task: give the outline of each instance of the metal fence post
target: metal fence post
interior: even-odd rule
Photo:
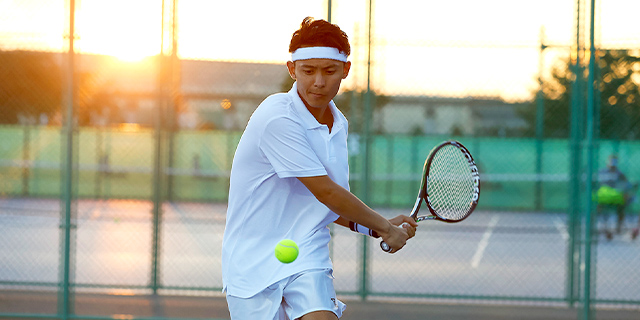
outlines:
[[[580,240],[580,221],[579,217],[580,207],[580,185],[581,151],[580,142],[582,138],[581,131],[581,93],[580,95],[581,81],[580,52],[581,47],[580,36],[581,38],[580,25],[581,13],[580,4],[580,0],[576,0],[576,38],[575,61],[572,67],[575,75],[575,79],[572,86],[570,120],[570,137],[569,142],[570,158],[569,173],[570,177],[569,188],[568,221],[568,232],[570,236],[568,245],[567,256],[567,298],[569,306],[573,306],[575,302],[579,299],[579,281],[580,283],[579,269],[581,252],[579,238]]]
[[[165,107],[165,80],[166,76],[164,48],[164,30],[165,8],[165,1],[162,1],[161,28],[161,35],[160,54],[158,55],[157,66],[158,77],[157,88],[157,105],[158,109],[154,118],[154,138],[155,140],[153,164],[153,187],[152,200],[153,204],[152,217],[152,253],[150,286],[154,295],[156,294],[159,286],[159,278],[160,268],[159,264],[160,244],[161,220],[162,206],[163,199],[162,195],[163,155],[163,136],[162,132]]]
[[[582,314],[581,319],[587,320],[592,319],[593,313],[591,305],[591,298],[593,293],[592,286],[596,283],[592,281],[592,276],[595,272],[595,265],[592,261],[592,257],[593,252],[596,248],[592,248],[593,212],[593,202],[590,195],[593,189],[594,147],[594,133],[595,129],[594,120],[595,101],[594,90],[595,74],[595,47],[594,43],[595,21],[595,0],[591,0],[590,11],[590,50],[589,67],[587,89],[587,126],[586,134],[587,160],[585,188],[588,195],[585,201],[586,206],[585,213],[584,247],[583,288],[583,297]]]
[[[371,132],[372,110],[372,94],[370,85],[371,83],[371,42],[372,36],[371,32],[372,28],[372,9],[373,1],[369,0],[368,21],[368,43],[367,72],[367,90],[364,97],[364,111],[362,123],[363,133],[363,140],[364,148],[362,171],[362,201],[367,204],[370,204],[370,183],[371,145]],[[360,294],[362,300],[366,299],[368,292],[368,239],[364,238],[362,245],[362,268]]]
[[[542,172],[542,162],[544,131],[544,102],[545,96],[543,90],[542,72],[544,67],[544,51],[547,47],[544,43],[544,29],[541,29],[540,36],[540,46],[538,70],[538,77],[539,89],[536,96],[536,129],[535,133],[536,137],[536,173],[538,176],[536,180],[535,195],[535,210],[542,210],[542,182],[540,175]]]
[[[74,221],[72,218],[73,211],[72,207],[74,166],[73,168],[74,118],[75,92],[74,40],[75,34],[75,0],[69,0],[70,7],[69,12],[70,16],[69,21],[69,47],[67,55],[66,92],[66,107],[64,121],[61,134],[63,153],[62,151],[61,171],[63,175],[62,180],[63,180],[61,194],[61,230],[60,281],[58,292],[58,316],[64,320],[69,319],[73,313],[73,303],[71,298],[72,284],[71,278],[73,273],[72,266],[72,250],[74,249],[72,239],[72,224]]]
[[[30,161],[30,150],[31,146],[30,144],[30,140],[31,124],[26,124],[23,129],[23,151],[22,156],[23,154],[22,177],[22,196],[29,196],[29,187],[30,171],[31,166],[29,165]]]

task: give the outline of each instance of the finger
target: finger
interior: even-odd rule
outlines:
[[[398,252],[399,251],[403,248],[405,244],[404,244],[398,248],[393,250],[392,253]]]
[[[415,227],[408,226],[406,229],[409,236],[409,238],[413,238],[415,236],[416,232],[416,231]]]
[[[407,221],[411,226],[416,227],[418,226],[418,223],[412,218],[408,217],[408,221]]]
[[[408,239],[414,238],[412,237],[416,235],[416,228],[411,226],[410,225],[405,223],[402,226],[407,233],[407,234],[409,237]]]

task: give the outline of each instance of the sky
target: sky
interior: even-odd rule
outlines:
[[[439,0],[373,0],[372,58],[371,85],[374,90],[387,94],[418,94],[464,96],[494,96],[509,100],[528,99],[537,86],[540,60],[545,74],[559,57],[565,56],[575,41],[576,0],[541,0],[529,1],[495,0],[476,1],[472,0],[443,1]],[[327,19],[329,0],[177,0],[179,52],[180,58],[248,62],[285,63],[289,58],[288,46],[291,35],[305,16]],[[162,0],[77,0],[76,5],[76,48],[78,52],[112,55],[126,61],[136,61],[158,53],[161,47],[161,28]],[[68,34],[69,0],[0,0],[0,49],[15,49],[65,51]],[[350,88],[366,87],[367,63],[367,24],[368,0],[331,0],[331,20],[348,33],[352,46],[352,73],[345,84]],[[638,0],[597,0],[597,43],[602,46],[640,48],[640,30],[636,22],[640,4]],[[553,46],[540,54],[541,31],[546,43]]]

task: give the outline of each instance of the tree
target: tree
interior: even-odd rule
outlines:
[[[115,100],[114,85],[112,80],[106,83],[101,83],[97,81],[98,75],[85,72],[76,72],[76,78],[78,83],[77,88],[76,102],[77,106],[76,113],[79,126],[89,126],[118,124],[124,122],[122,115]]]
[[[629,50],[599,50],[597,54],[596,79],[596,98],[600,111],[600,139],[636,138],[640,136],[640,57],[632,55]],[[552,69],[551,78],[541,82],[542,94],[541,98],[544,106],[544,138],[567,138],[570,134],[570,121],[572,116],[571,111],[571,104],[576,76],[576,67],[567,59],[558,61]],[[530,128],[528,135],[533,136],[536,125],[536,107],[537,99],[519,110],[520,115],[528,122]],[[578,96],[586,103],[586,83],[588,68],[580,67],[578,72],[583,80]],[[583,112],[587,107],[583,106]]]
[[[56,56],[50,53],[23,51],[0,51],[0,123],[13,124],[18,123],[19,117],[31,119],[33,123],[43,114],[49,117],[59,112],[62,104],[63,84],[64,82],[60,66],[56,61]]]
[[[572,63],[567,59],[557,61],[551,70],[551,78],[545,80],[540,83],[541,91],[536,93],[536,99],[530,103],[516,110],[528,124],[529,129],[525,136],[534,136],[536,125],[536,112],[539,101],[541,98],[544,106],[543,120],[544,124],[543,131],[546,138],[568,138],[570,131],[570,107],[572,87],[575,78],[575,74],[572,69]]]
[[[366,91],[361,91],[345,90],[334,99],[336,104],[349,121],[349,127],[351,132],[362,132],[364,127],[363,125]],[[375,113],[381,111],[390,101],[390,97],[383,95],[378,95],[373,91],[371,92],[372,108],[372,117],[375,117]],[[371,124],[371,130],[377,133],[382,133],[384,132],[380,121],[376,126],[375,122]],[[382,120],[380,114],[378,121]],[[372,121],[376,121],[373,118]]]
[[[612,139],[634,139],[640,137],[640,57],[631,55],[628,50],[609,50],[598,52],[598,61],[599,71],[597,75],[600,80],[598,84],[599,89],[601,138]]]

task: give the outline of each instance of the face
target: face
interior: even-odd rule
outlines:
[[[328,106],[329,102],[336,96],[339,90],[341,81],[347,77],[351,63],[328,59],[310,59],[306,60],[299,60],[295,62],[288,61],[287,66],[290,74],[293,79],[297,81],[297,86],[299,95],[308,107],[321,108]]]

